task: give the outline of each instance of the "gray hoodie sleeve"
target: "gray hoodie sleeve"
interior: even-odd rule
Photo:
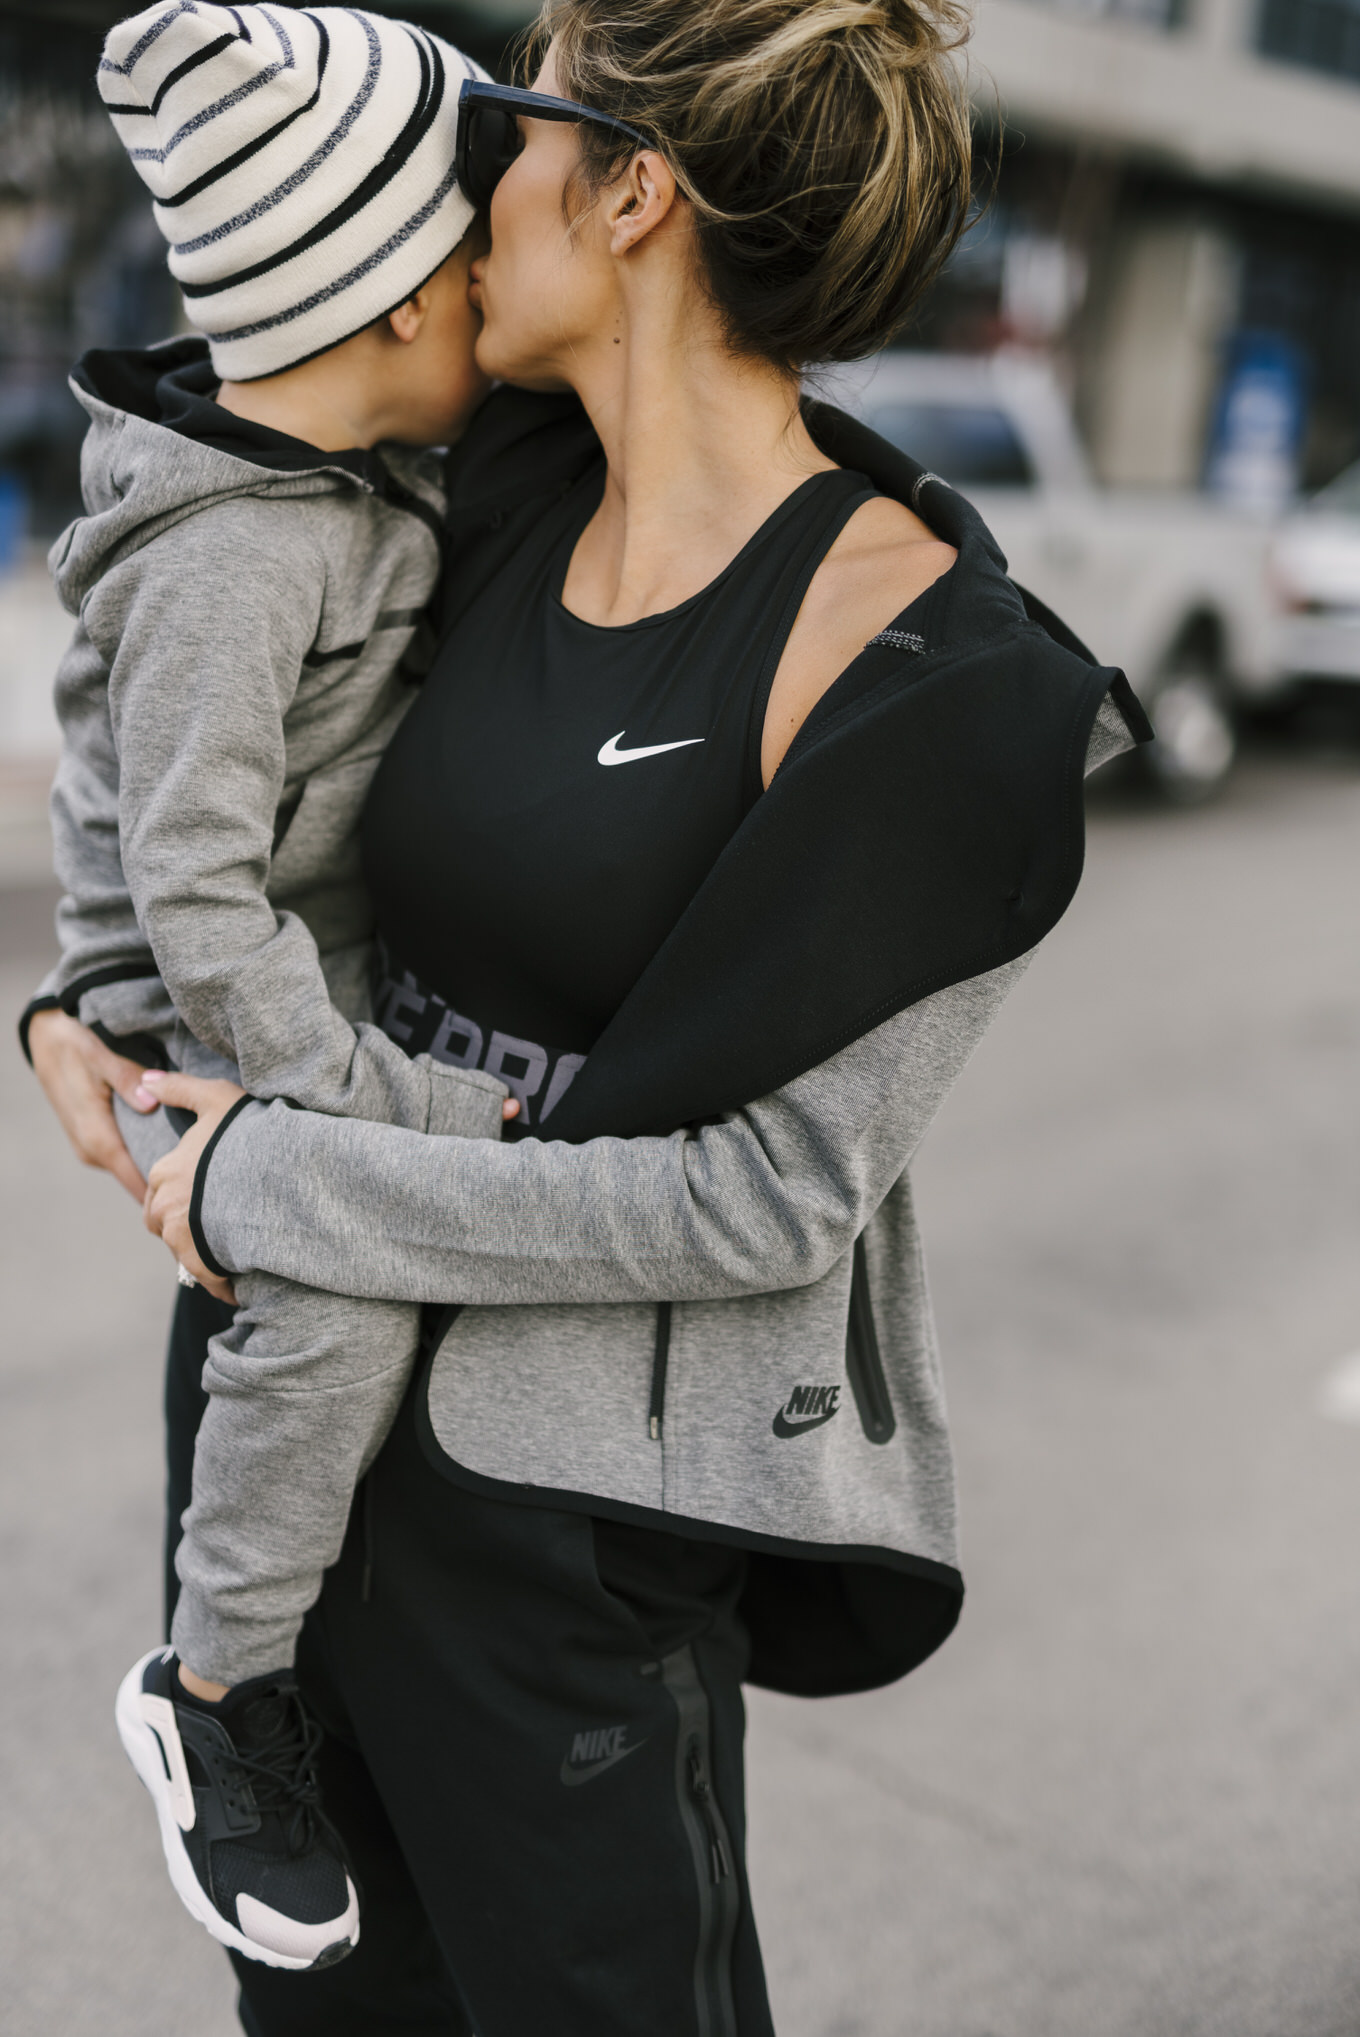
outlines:
[[[410,1058],[374,1026],[352,1027],[332,1005],[313,936],[297,914],[276,911],[265,894],[285,770],[284,719],[316,631],[325,567],[319,554],[311,571],[299,570],[300,532],[289,504],[253,501],[215,506],[175,526],[109,569],[84,602],[82,629],[108,662],[110,711],[119,764],[118,830],[128,895],[174,1005],[194,1036],[238,1066],[244,1083],[257,1096],[289,1096],[310,1109],[436,1132],[498,1134],[504,1087],[487,1076]]]
[[[1025,959],[922,1000],[775,1093],[715,1124],[665,1137],[599,1138],[580,1145],[525,1140],[509,1145],[430,1140],[394,1128],[338,1122],[276,1104],[247,1106],[224,1132],[200,1177],[202,1236],[228,1272],[256,1267],[323,1289],[394,1299],[488,1304],[712,1299],[800,1286],[816,1280],[841,1258],[901,1173],[1024,963]]]
[[[49,801],[55,872],[64,892],[56,914],[60,959],[40,986],[36,997],[56,1000],[91,976],[100,987],[81,1011],[86,1020],[105,1019],[119,1033],[146,1031],[167,1038],[174,1019],[129,898],[120,855],[117,822],[118,758],[107,713],[107,666],[79,621],[72,640],[59,663],[53,695],[63,733],[63,745]]]
[[[1030,957],[920,1000],[780,1090],[713,1125],[662,1137],[600,1138],[581,1145],[524,1140],[510,1145],[434,1142],[394,1129],[329,1121],[279,1105],[247,1105],[211,1149],[198,1180],[200,1239],[228,1272],[257,1267],[318,1288],[391,1299],[479,1304],[714,1299],[806,1285],[837,1263],[907,1165],[950,1089]],[[1131,746],[1121,716],[1107,698],[1088,745],[1088,771]]]

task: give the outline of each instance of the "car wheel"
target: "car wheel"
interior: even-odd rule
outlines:
[[[1195,805],[1215,796],[1231,773],[1237,750],[1236,728],[1220,682],[1213,670],[1196,664],[1176,666],[1161,679],[1146,706],[1156,739],[1142,753],[1154,785],[1165,799],[1179,805]]]

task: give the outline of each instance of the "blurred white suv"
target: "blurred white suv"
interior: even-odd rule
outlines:
[[[1193,492],[1103,489],[1093,479],[1063,392],[1052,371],[1031,358],[1007,354],[979,357],[889,351],[864,364],[823,370],[807,377],[810,390],[852,413],[973,500],[1007,554],[1012,575],[1060,615],[1101,660],[1123,668],[1148,709],[1159,739],[1143,756],[1167,797],[1188,803],[1211,795],[1228,775],[1235,753],[1234,707],[1272,690],[1266,558],[1271,532],[1269,521]]]
[[[1360,686],[1360,467],[1357,463],[1287,519],[1272,549],[1271,576],[1279,613],[1272,632],[1271,659],[1279,680],[1287,685],[1318,680]]]

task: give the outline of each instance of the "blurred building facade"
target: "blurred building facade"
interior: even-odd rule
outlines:
[[[1067,376],[1099,472],[1112,483],[1216,487],[1227,494],[1262,495],[1322,483],[1360,454],[1360,0],[979,0],[971,64],[979,125],[996,167],[994,203],[956,259],[922,329],[930,344],[971,347],[1007,342],[1050,350]]]
[[[1360,0],[978,0],[970,73],[992,196],[906,343],[970,351],[1014,344],[1050,354],[1069,385],[1099,473],[1111,482],[1264,492],[1323,482],[1360,453]],[[172,330],[180,314],[146,198],[100,108],[92,81],[104,32],[137,0],[0,0],[0,553],[23,527],[46,536],[76,510],[80,414],[64,384],[70,361],[87,345],[138,345]],[[502,71],[510,39],[534,11],[521,0],[367,0],[441,30]]]

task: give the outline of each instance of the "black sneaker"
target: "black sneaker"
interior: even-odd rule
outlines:
[[[117,1692],[116,1723],[125,1749],[155,1804],[171,1880],[184,1905],[220,1944],[271,1966],[299,1971],[331,1965],[351,1952],[359,1937],[359,1903],[340,1840],[322,1813],[315,1764],[322,1732],[307,1712],[290,1672],[259,1677],[237,1685],[215,1706],[191,1700],[180,1684],[174,1652],[156,1649],[131,1668]]]

